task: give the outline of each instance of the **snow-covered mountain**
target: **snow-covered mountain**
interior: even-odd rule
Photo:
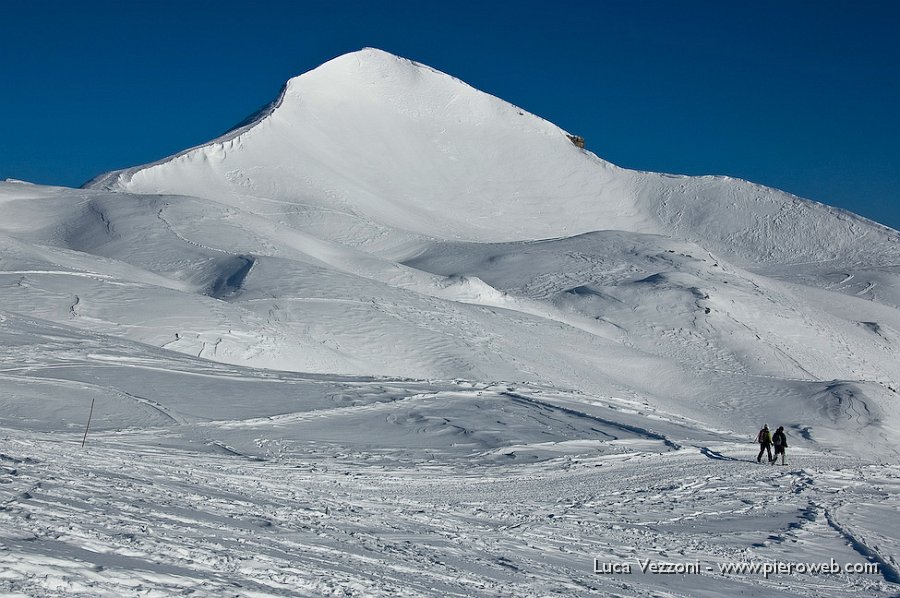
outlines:
[[[435,538],[471,516],[459,505],[472,505],[515,528],[504,501],[465,487],[470,469],[509,492],[531,475],[544,480],[526,492],[532,514],[548,510],[543,493],[571,502],[561,511],[581,520],[597,514],[585,493],[618,492],[671,484],[666,464],[676,464],[678,485],[701,471],[714,502],[689,497],[688,486],[672,486],[685,511],[674,514],[663,499],[628,516],[635,502],[621,501],[617,522],[681,521],[727,503],[726,519],[789,536],[814,560],[821,542],[857,544],[854,554],[881,563],[882,576],[851,579],[860,595],[889,591],[899,579],[889,517],[848,510],[833,498],[843,470],[816,478],[809,468],[765,472],[745,462],[760,424],[785,425],[796,460],[852,467],[859,479],[877,478],[884,508],[898,502],[895,461],[900,452],[900,233],[846,212],[734,178],[677,176],[624,170],[573,144],[569,132],[428,67],[373,49],[344,55],[288,82],[274,103],[220,139],[151,164],[98,176],[81,190],[0,183],[0,336],[4,359],[0,385],[4,460],[12,462],[2,516],[14,531],[0,540],[39,571],[59,574],[37,554],[85,559],[71,545],[45,544],[31,522],[61,527],[62,498],[46,498],[39,517],[22,497],[68,469],[112,481],[109,467],[125,467],[133,451],[152,454],[133,482],[149,501],[164,500],[146,487],[158,471],[214,467],[238,477],[259,475],[266,488],[257,502],[264,531],[243,534],[241,542],[282,541],[281,528],[299,529],[276,514],[294,504],[283,495],[282,475],[310,488],[304,500],[331,504],[337,528],[301,523],[344,538],[329,545],[332,560],[358,554],[341,546],[355,530],[353,499],[337,507],[327,489],[344,478],[308,476],[318,468],[356,476],[376,496],[390,494],[406,517],[448,493],[468,496],[441,505],[457,523],[415,524],[397,537]],[[216,579],[253,580],[247,592],[328,594],[355,588],[360,595],[445,594],[461,591],[444,577],[419,585],[409,571],[428,551],[384,555],[386,536],[376,533],[371,547],[400,581],[367,583],[349,569],[307,560],[315,574],[270,584],[260,572],[222,574],[222,551],[186,542],[184,550],[209,550],[217,573],[190,587],[221,596]],[[691,558],[750,558],[758,547],[744,537],[710,547],[683,530],[635,547],[628,531],[599,547],[577,526],[564,532],[597,557],[642,558],[689,539]],[[484,571],[463,551],[450,559],[492,596],[522,567],[487,558]],[[515,581],[516,595],[539,595],[573,574],[571,566],[528,554],[533,582]],[[92,399],[96,449],[115,466],[93,465],[76,456],[55,460],[49,441],[78,443]],[[86,506],[73,515],[100,554],[123,550],[122,542],[88,520],[97,514]],[[179,586],[162,579],[198,571],[175,557],[142,582],[165,593]],[[740,488],[759,481],[777,489],[787,483],[794,493],[783,509]],[[716,592],[771,590],[766,578],[716,578]],[[488,531],[477,521],[476,545],[488,552],[522,536]],[[196,496],[219,496],[223,483],[194,472],[186,484]],[[47,583],[0,571],[12,591],[47,591]],[[590,581],[560,588],[565,596],[597,591],[613,578],[587,575]],[[224,502],[198,518],[204,528],[235,515]],[[667,584],[646,578],[622,595],[649,595]],[[418,477],[427,471],[450,477],[446,488],[431,488]],[[121,512],[142,512],[132,501],[100,491]],[[158,563],[160,546],[143,539],[138,553]],[[87,558],[134,575],[134,562]],[[183,530],[162,517],[153,524],[172,537]],[[412,486],[413,495],[393,495],[389,478]],[[123,591],[113,574],[100,581],[103,593]],[[391,514],[376,508],[378,527],[398,524]],[[557,529],[539,524],[534,536],[549,540]],[[380,470],[348,470],[345,458]],[[324,549],[309,537],[297,549]],[[729,482],[712,482],[718,467]],[[169,498],[173,510],[191,502]]]

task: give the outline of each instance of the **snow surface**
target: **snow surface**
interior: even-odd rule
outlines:
[[[0,189],[0,593],[39,596],[285,596],[734,596],[891,596],[900,593],[896,512],[900,498],[900,364],[900,234],[858,216],[744,181],[720,177],[685,177],[623,170],[577,147],[554,125],[433,69],[372,49],[345,55],[288,82],[277,101],[225,137],[158,162],[100,176],[82,190],[5,181]],[[720,573],[721,563],[828,563],[878,564],[879,573]],[[787,466],[757,465],[754,435],[763,423],[786,426],[790,444]],[[701,564],[701,573],[679,575],[640,572],[645,561]],[[630,574],[594,573],[594,561],[633,567]],[[91,433],[80,447],[92,403]]]

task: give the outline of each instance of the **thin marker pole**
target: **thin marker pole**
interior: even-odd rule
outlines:
[[[81,447],[83,448],[85,445],[85,443],[92,416],[92,413],[95,399],[92,399],[89,415]]]

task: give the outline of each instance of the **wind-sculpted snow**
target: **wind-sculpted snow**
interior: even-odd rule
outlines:
[[[700,422],[622,397],[523,385],[304,375],[228,366],[5,312],[0,317],[0,398],[5,416],[0,455],[0,591],[43,596],[175,594],[295,596],[479,595],[488,596],[697,595],[895,596],[896,592],[898,480],[896,467],[803,448],[792,430],[788,467],[755,464],[755,446],[739,433],[704,428]],[[723,572],[728,564],[818,566],[839,563],[836,573]],[[649,565],[698,568],[691,574],[674,576],[641,572]],[[96,402],[86,446],[80,449],[90,398]]]
[[[573,145],[564,130],[435,70],[373,49],[341,57],[289,82],[274,103],[222,138],[158,162],[100,176],[83,190],[0,182],[0,593],[30,595],[589,596],[711,595],[890,596],[897,594],[897,458],[900,453],[900,249],[896,232],[848,213],[743,181],[720,177],[682,177],[622,170]],[[764,423],[788,430],[787,466],[756,464],[755,432]],[[723,571],[735,563],[751,567],[832,562],[850,567],[838,573]],[[676,576],[645,570],[653,563],[703,568]]]
[[[847,458],[795,452],[790,467],[757,466],[749,446],[720,441],[663,453],[643,442],[603,443],[609,454],[585,441],[550,459],[533,460],[515,450],[498,456],[499,461],[456,464],[425,453],[413,464],[392,458],[393,453],[306,439],[297,441],[300,452],[265,440],[259,447],[271,456],[259,460],[226,443],[171,445],[178,438],[169,431],[96,434],[85,452],[70,437],[6,434],[0,460],[0,572],[0,590],[42,596],[82,595],[315,596],[661,596],[895,596],[897,473],[891,466],[864,466]],[[787,573],[720,572],[724,566],[829,566],[837,563],[838,571]],[[641,566],[697,567],[688,574],[643,573]],[[552,456],[562,443],[547,443],[539,447]],[[709,456],[727,454],[733,461]]]

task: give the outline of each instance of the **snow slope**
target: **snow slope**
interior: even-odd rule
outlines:
[[[900,446],[900,302],[898,232],[842,211],[728,177],[684,177],[623,170],[579,148],[556,126],[431,68],[368,48],[290,80],[272,105],[226,136],[159,162],[99,176],[82,190],[0,182],[0,561],[0,591],[29,595],[437,595],[764,595],[896,595],[899,581],[895,517]],[[821,562],[878,564],[878,574],[778,575],[720,573],[722,562]],[[764,421],[789,431],[789,467],[758,466],[751,437]],[[703,563],[702,573],[677,576],[639,572],[638,558]],[[630,564],[638,571],[617,576],[593,572],[594,560]],[[92,433],[80,448],[92,401]]]
[[[866,262],[891,263],[898,239],[895,232],[847,213],[728,177],[679,177],[623,170],[576,147],[557,126],[427,67],[371,48],[337,58],[288,82],[278,100],[255,121],[219,139],[160,162],[98,177],[88,186],[140,193],[167,193],[202,197],[306,226],[312,218],[315,230],[375,247],[385,227],[438,238],[477,241],[533,240],[611,229],[661,234],[700,241],[712,252],[738,256],[751,263],[834,260],[857,255],[861,239],[867,239]]]

